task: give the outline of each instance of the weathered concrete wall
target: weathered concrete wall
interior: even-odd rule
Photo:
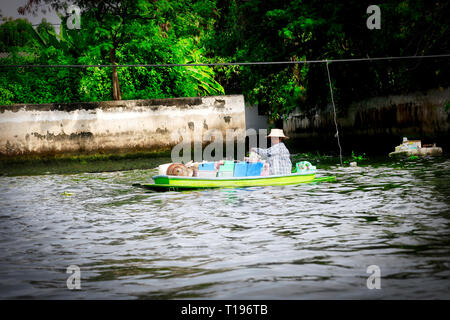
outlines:
[[[212,129],[220,130],[224,136],[227,129],[245,131],[245,116],[244,97],[240,95],[144,100],[115,101],[84,103],[27,105],[0,106],[0,155],[4,157],[33,154],[51,154],[85,152],[124,151],[162,149],[167,149],[179,142],[171,137],[174,131],[185,129],[189,132]]]
[[[346,113],[339,113],[339,105],[337,119],[340,137],[348,146],[359,146],[376,147],[383,144],[388,150],[400,143],[403,136],[413,139],[421,139],[426,143],[437,142],[448,146],[449,140],[450,118],[450,110],[445,111],[444,107],[446,103],[450,102],[450,88],[431,90],[424,93],[420,92],[404,95],[397,95],[374,98],[351,104]],[[296,138],[307,144],[312,141],[316,144],[328,143],[333,146],[337,143],[334,137],[336,132],[333,113],[331,105],[324,111],[314,109],[307,112],[297,112],[292,114],[283,122],[284,129],[290,137]]]

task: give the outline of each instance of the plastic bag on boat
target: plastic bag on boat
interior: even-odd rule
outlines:
[[[247,159],[249,163],[255,163],[260,161],[261,160],[261,156],[255,152],[251,151],[253,152],[250,152],[248,159]]]
[[[269,164],[269,163],[264,161],[263,164],[263,168],[261,172],[261,176],[269,176],[270,169]]]
[[[300,172],[311,171],[316,170],[316,167],[311,164],[310,162],[306,161],[303,161],[296,163],[296,172]]]

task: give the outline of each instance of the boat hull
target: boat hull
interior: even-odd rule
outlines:
[[[153,177],[155,184],[182,187],[212,188],[217,187],[246,187],[257,186],[280,185],[285,185],[309,182],[313,181],[315,177],[315,172],[313,173],[298,173],[287,175],[261,176],[247,177],[227,177],[211,178],[195,177],[175,176],[159,175]]]

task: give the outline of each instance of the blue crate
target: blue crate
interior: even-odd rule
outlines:
[[[209,163],[205,163],[199,164],[198,170],[201,171],[213,171],[215,170],[215,166],[214,162],[207,162]]]
[[[261,162],[258,162],[254,163],[248,163],[247,169],[246,176],[260,176],[263,167],[263,163]]]
[[[245,162],[239,162],[235,164],[234,169],[234,177],[242,177],[246,176],[247,168],[247,163]]]

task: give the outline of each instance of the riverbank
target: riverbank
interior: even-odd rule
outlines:
[[[143,151],[139,152],[110,154],[58,155],[42,157],[38,156],[32,157],[26,157],[11,159],[5,159],[0,161],[0,175],[7,176],[35,175],[52,174],[68,174],[83,173],[104,172],[121,171],[139,169],[150,169],[154,168],[160,164],[170,162],[170,151]]]

